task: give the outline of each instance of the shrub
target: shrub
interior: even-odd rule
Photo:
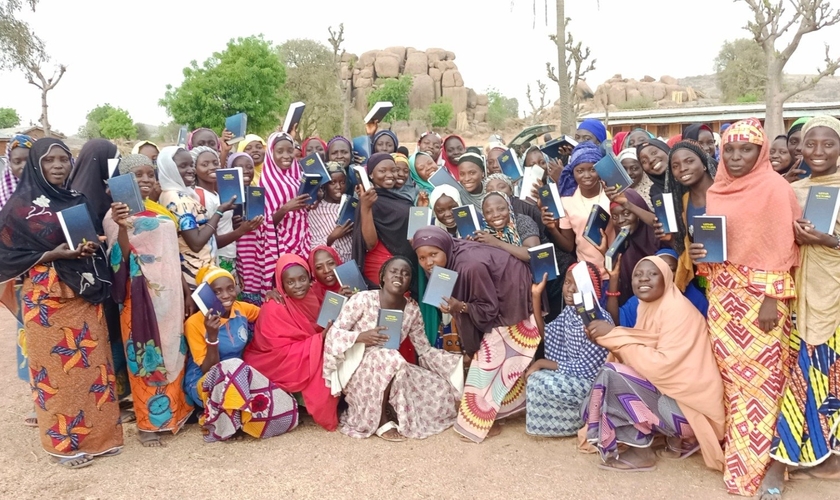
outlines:
[[[432,127],[440,128],[448,126],[454,117],[454,109],[450,102],[440,101],[429,105],[429,114]]]

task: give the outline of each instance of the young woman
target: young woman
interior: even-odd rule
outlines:
[[[641,128],[636,128],[629,132],[625,137],[623,144],[623,148],[631,148],[635,150],[638,145],[647,142],[651,139],[656,138],[646,130]]]
[[[637,156],[639,161],[645,173],[646,173],[652,184],[649,190],[650,196],[659,195],[666,191],[665,187],[667,179],[667,173],[669,162],[670,147],[665,143],[657,139],[651,139],[636,146]]]
[[[840,220],[834,222],[831,233],[827,234],[815,229],[811,221],[798,219],[794,227],[797,242],[801,245],[801,259],[796,274],[796,307],[797,329],[791,343],[792,356],[797,356],[785,390],[784,401],[770,453],[777,462],[801,468],[791,473],[791,479],[806,478],[837,480],[840,475],[840,446],[835,436],[840,418],[840,409],[833,402],[838,391],[838,373],[840,369],[835,353],[840,333],[840,238]],[[837,167],[840,156],[840,121],[828,116],[819,116],[809,120],[803,128],[802,154],[812,171],[811,177],[792,183],[799,205],[804,208],[812,188],[840,187],[840,175]]]
[[[714,161],[716,154],[716,142],[712,130],[708,125],[702,124],[692,124],[687,127],[682,134],[681,140],[684,141],[690,140],[695,142],[700,146],[701,150],[707,154],[709,159]]]
[[[373,135],[372,143],[373,149],[373,153],[384,153],[391,154],[396,152],[399,142],[395,134],[389,130],[380,130]]]
[[[442,313],[451,314],[454,318],[464,355],[472,359],[455,429],[464,439],[477,443],[502,431],[497,421],[525,409],[524,378],[510,375],[522,373],[531,362],[540,342],[540,334],[535,322],[531,287],[532,279],[529,267],[503,250],[482,244],[453,238],[445,231],[436,226],[419,229],[412,242],[420,264],[428,275],[436,265],[459,273],[451,298],[445,298],[439,307]]]
[[[236,152],[248,154],[252,158],[253,162],[254,174],[250,184],[252,186],[260,186],[259,182],[261,177],[266,153],[266,143],[260,136],[252,134],[247,134],[243,140],[238,143]]]
[[[156,144],[150,141],[144,140],[145,141],[140,141],[134,145],[132,149],[131,154],[139,154],[147,156],[155,164],[159,155],[160,149]]]
[[[312,286],[313,291],[320,301],[323,301],[327,291],[329,291],[349,297],[353,294],[352,290],[347,286],[341,286],[336,277],[334,272],[335,268],[344,262],[334,248],[325,245],[321,245],[313,248],[308,261],[309,267],[313,275]]]
[[[392,158],[397,166],[396,175],[395,188],[400,196],[403,196],[417,206],[425,206],[419,203],[427,203],[427,198],[418,200],[419,191],[410,175],[409,160],[407,156],[400,153],[396,152],[391,154]]]
[[[114,275],[113,298],[121,307],[120,317],[130,386],[140,442],[146,447],[161,447],[160,433],[166,432],[177,433],[192,413],[192,406],[187,403],[183,388],[185,354],[181,349],[184,343],[185,292],[180,270],[177,226],[173,218],[149,210],[131,215],[127,205],[114,202],[103,223],[110,251],[110,262]],[[132,154],[122,158],[119,167],[119,175],[134,173],[141,195],[146,201],[156,185],[155,167],[151,159],[141,154]]]
[[[440,157],[443,162],[443,165],[456,180],[457,182],[459,179],[458,162],[462,154],[466,153],[466,148],[465,143],[462,138],[456,135],[449,135],[443,139],[441,155]]]
[[[435,187],[428,180],[438,169],[437,164],[431,155],[422,151],[418,151],[409,158],[409,174],[417,189],[418,193],[416,203],[420,206],[429,206],[429,196]],[[426,205],[422,205],[423,201]]]
[[[429,154],[435,161],[439,167],[444,166],[444,161],[441,155],[442,149],[442,141],[440,135],[432,131],[427,131],[421,135],[417,145],[417,150]]]
[[[631,210],[626,207],[631,204],[636,210],[645,212],[650,216],[652,213],[645,202],[638,193],[631,189],[627,189],[621,194],[621,198],[624,203],[611,202],[610,209],[612,220],[617,232],[626,227],[630,233],[625,241],[627,246],[620,255],[621,267],[619,291],[619,303],[623,305],[633,295],[631,278],[633,269],[642,258],[653,255],[661,248],[660,240],[656,237],[653,227],[647,224]]]
[[[192,157],[188,151],[175,146],[163,148],[159,157],[159,179],[162,191],[159,203],[167,208],[178,220],[179,242],[182,274],[190,290],[194,290],[197,285],[196,274],[202,267],[215,264],[215,236],[221,216],[228,210],[232,209],[233,203],[230,199],[208,218],[206,209],[200,202],[198,196],[191,187],[195,181],[195,169]],[[192,300],[188,297],[187,304],[191,304]]]
[[[321,157],[322,161],[326,162],[327,148],[327,144],[323,140],[318,137],[310,137],[305,139],[301,145],[304,156],[308,156],[316,152]]]
[[[275,275],[275,286],[282,293],[283,302],[267,301],[262,307],[255,328],[254,338],[244,350],[243,361],[263,374],[273,383],[288,393],[301,393],[307,413],[312,416],[317,424],[329,431],[335,431],[338,425],[337,397],[333,396],[323,377],[324,330],[316,324],[322,301],[312,287],[311,270],[307,262],[297,256],[285,254],[278,259]]]
[[[574,136],[575,142],[581,143],[588,142],[597,145],[599,145],[607,139],[607,133],[606,128],[603,123],[595,119],[585,119],[579,124]]]
[[[342,225],[336,225],[341,205],[341,199],[346,190],[346,175],[345,170],[339,162],[329,161],[326,166],[332,180],[322,188],[323,197],[309,213],[310,233],[309,241],[311,249],[321,245],[334,247],[343,261],[349,261],[352,257],[352,243],[353,223],[349,221]]]
[[[545,282],[532,286],[532,300],[535,308],[534,316],[545,343],[545,357],[534,362],[522,376],[526,381],[526,434],[547,437],[560,437],[575,436],[583,426],[580,409],[584,400],[589,393],[594,379],[604,362],[608,351],[590,341],[585,332],[583,322],[576,310],[573,295],[578,291],[572,272],[576,265],[586,266],[595,287],[596,294],[600,301],[600,272],[594,264],[583,262],[573,264],[565,273],[562,292],[565,306],[558,317],[546,325],[542,318],[540,304]],[[600,305],[596,305],[604,317],[608,317]]]
[[[779,135],[772,142],[769,154],[772,167],[778,173],[782,175],[786,174],[792,167],[794,163],[794,159],[790,153],[787,144],[787,135]]]
[[[345,193],[349,195],[353,195],[355,191],[355,186],[360,182],[356,177],[356,173],[354,169],[350,168],[354,161],[354,154],[351,141],[341,136],[335,136],[329,141],[327,149],[327,160],[338,162],[344,168],[346,175],[346,189]]]
[[[92,215],[95,211],[84,195],[62,187],[70,174],[72,162],[69,148],[58,139],[44,138],[33,143],[17,189],[0,212],[0,284],[23,276],[22,311],[33,396],[42,447],[63,466],[77,468],[92,464],[93,457],[119,453],[123,443],[110,343],[101,305],[110,294],[111,274],[105,255],[97,240],[69,249],[56,214],[62,210],[84,204]],[[92,221],[98,233],[102,233],[101,222],[94,217]]]
[[[248,324],[258,321],[260,309],[253,305],[236,301],[238,291],[232,275],[226,270],[216,267],[205,267],[200,270],[197,279],[211,287],[222,305],[223,311],[209,311],[205,317],[200,311],[187,318],[185,326],[188,353],[184,387],[193,404],[204,409],[199,421],[203,428],[205,442],[210,442],[241,438],[246,434],[256,438],[268,438],[282,434],[296,427],[298,422],[298,412],[296,400],[272,383],[268,378],[242,360],[243,352],[252,339]]]
[[[417,303],[406,296],[412,277],[413,264],[399,255],[383,264],[378,282],[380,289],[360,292],[349,299],[336,321],[326,332],[324,349],[323,376],[334,394],[344,393],[349,407],[340,419],[339,430],[350,437],[365,438],[374,434],[388,441],[402,441],[406,438],[421,439],[437,434],[450,427],[455,421],[459,396],[463,387],[463,358],[431,347],[424,332],[423,323]],[[397,351],[383,347],[389,337],[382,333],[383,327],[377,325],[381,309],[402,311],[401,342],[407,339],[413,344],[419,356],[419,366],[407,363]],[[345,381],[340,374],[348,372],[353,374]]]
[[[530,262],[530,255],[527,249],[540,245],[539,232],[536,222],[526,215],[514,215],[514,211],[509,198],[506,194],[499,192],[490,192],[484,199],[481,208],[484,218],[484,225],[482,229],[469,239],[503,249],[518,259],[526,263]]]
[[[487,175],[502,174],[501,168],[498,162],[498,158],[508,150],[507,146],[499,142],[490,142],[485,148]]]
[[[435,225],[445,230],[453,237],[457,237],[457,228],[453,213],[453,209],[463,205],[461,198],[461,191],[451,186],[443,185],[434,188],[430,196],[430,204],[435,216]]]
[[[652,183],[643,169],[637,157],[636,148],[629,147],[621,151],[617,158],[619,162],[628,174],[633,182],[630,187],[640,195],[650,209],[653,208],[650,199],[650,188]]]
[[[24,135],[15,135],[7,145],[5,153],[7,162],[7,166],[2,173],[2,180],[0,180],[0,210],[4,206],[16,189],[20,179],[31,148],[34,141],[31,137]]]
[[[795,242],[794,223],[801,215],[801,209],[789,184],[773,170],[769,160],[769,142],[758,120],[751,119],[738,122],[727,129],[722,140],[721,167],[706,195],[706,213],[726,216],[727,263],[703,264],[699,269],[709,280],[709,326],[714,351],[724,381],[727,415],[725,486],[730,493],[746,496],[760,494],[779,495],[785,468],[778,463],[771,468],[770,446],[791,361],[789,346],[791,326],[789,302],[795,295],[791,271],[799,262],[799,250]],[[695,263],[707,254],[701,243],[692,243],[688,254]]]
[[[82,148],[76,160],[71,174],[66,184],[68,188],[84,194],[93,208],[91,216],[101,222],[110,208],[112,201],[107,191],[107,181],[113,173],[109,171],[108,160],[119,157],[119,151],[114,144],[105,139],[93,139],[86,142]]]
[[[469,152],[461,155],[458,161],[458,174],[459,183],[463,188],[461,196],[465,203],[474,205],[477,210],[481,211],[483,200],[485,195],[484,184],[484,180],[485,172],[483,159],[476,153]]]
[[[196,147],[203,146],[210,148],[218,152],[221,150],[221,141],[217,134],[212,130],[208,128],[199,128],[194,130],[189,134],[186,145],[188,150],[191,150]]]
[[[582,417],[586,425],[587,440],[598,448],[604,462],[599,467],[609,470],[625,472],[654,470],[656,459],[650,448],[655,434],[665,434],[671,458],[686,458],[700,449],[707,467],[721,471],[724,466],[724,457],[719,443],[723,439],[725,414],[723,385],[708,339],[708,328],[705,320],[674,286],[672,272],[659,257],[647,257],[638,263],[633,272],[633,289],[640,300],[638,320],[634,328],[615,327],[607,321],[592,321],[586,329],[591,340],[611,351],[610,358],[595,378],[591,392],[582,407]],[[619,453],[619,443],[629,446],[628,451]]]

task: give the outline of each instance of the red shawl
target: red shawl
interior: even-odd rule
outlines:
[[[444,161],[444,165],[457,182],[459,179],[459,175],[458,164],[452,159],[447,155],[445,147],[447,141],[451,138],[456,138],[466,147],[463,139],[457,135],[453,134],[445,137],[442,142],[441,157]]]
[[[267,377],[285,391],[290,393],[301,392],[307,411],[319,425],[330,431],[336,430],[338,424],[337,407],[338,399],[332,396],[323,378],[323,344],[322,329],[315,324],[320,308],[320,301],[311,288],[303,299],[295,299],[286,294],[282,284],[282,271],[290,265],[299,265],[311,272],[307,262],[297,255],[285,254],[277,260],[275,276],[276,287],[283,294],[284,304],[268,301],[263,304],[255,329],[254,337],[245,350],[243,357],[245,362]]]
[[[327,291],[338,293],[341,288],[340,284],[337,281],[333,286],[329,286],[317,280],[313,275],[312,287],[311,289],[320,302],[323,302]],[[309,267],[314,276],[315,267],[315,256],[317,252],[324,251],[330,254],[335,261],[337,266],[344,263],[334,248],[324,245],[320,245],[314,248],[313,248],[309,256]]]

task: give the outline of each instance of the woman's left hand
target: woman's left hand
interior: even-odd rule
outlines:
[[[430,202],[429,195],[428,193],[424,191],[420,191],[418,195],[417,202],[416,202],[418,207],[428,207]]]
[[[758,326],[765,332],[769,332],[776,328],[779,324],[779,318],[777,308],[777,299],[767,296],[765,296],[760,307],[758,315]]]
[[[349,298],[353,296],[354,294],[353,289],[346,285],[344,285],[339,289],[338,294]]]
[[[546,287],[547,283],[547,278],[548,274],[544,272],[542,279],[539,283],[534,283],[531,285],[532,297],[534,298],[541,297]]]
[[[628,201],[626,197],[623,193],[619,193],[614,186],[607,186],[602,180],[602,184],[604,187],[604,191],[606,195],[612,203],[616,203],[624,206]]]
[[[814,225],[810,221],[803,219],[798,219],[794,224],[795,239],[798,245],[823,245],[826,234],[816,230]]]
[[[547,168],[549,177],[556,183],[559,182],[563,168],[564,168],[562,164],[556,159],[551,158],[548,163]]]
[[[283,297],[277,289],[270,289],[266,294],[266,301],[273,301],[277,303],[285,305],[285,301]]]
[[[441,312],[448,314],[457,314],[466,313],[467,305],[463,302],[453,297],[443,298],[440,308]]]
[[[596,342],[598,338],[602,337],[610,333],[614,327],[613,325],[606,321],[602,320],[593,320],[589,325],[585,327],[585,331],[592,342]]]

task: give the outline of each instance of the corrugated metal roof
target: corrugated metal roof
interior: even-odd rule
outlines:
[[[765,103],[752,103],[750,104],[736,104],[709,106],[700,106],[676,108],[664,108],[611,112],[609,116],[609,125],[613,126],[633,124],[646,124],[650,125],[695,122],[734,121],[741,119],[753,117],[761,119],[765,118],[766,108]],[[822,102],[816,103],[790,102],[784,104],[783,113],[784,118],[797,118],[819,114],[828,114],[840,117],[840,102]],[[581,117],[603,120],[607,117],[604,113],[591,113]]]

